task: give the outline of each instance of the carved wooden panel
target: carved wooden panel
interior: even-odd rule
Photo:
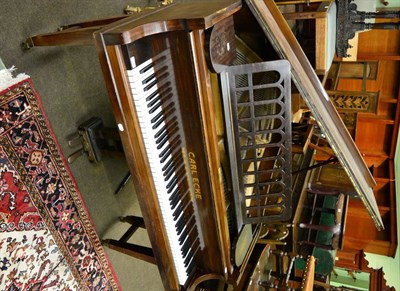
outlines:
[[[336,262],[336,267],[343,268],[348,270],[352,270],[365,272],[370,273],[369,286],[369,290],[373,291],[384,290],[391,291],[396,288],[388,286],[385,278],[385,274],[382,268],[378,269],[374,269],[368,266],[369,262],[365,258],[364,251],[354,251],[353,253],[345,252],[339,250],[337,253],[338,259]],[[354,258],[353,262],[349,264],[349,258]],[[345,289],[336,289],[339,290],[347,290]]]
[[[343,111],[352,112],[377,113],[379,97],[379,92],[350,91],[327,91],[328,94],[332,102],[338,111],[343,112]]]

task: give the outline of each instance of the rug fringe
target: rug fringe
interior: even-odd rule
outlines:
[[[11,87],[11,86],[20,82],[30,77],[28,75],[24,73],[20,73],[14,77],[13,78],[13,73],[17,70],[14,65],[11,68],[7,69],[0,70],[0,92]]]

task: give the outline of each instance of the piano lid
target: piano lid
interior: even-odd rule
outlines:
[[[378,230],[383,230],[384,226],[379,211],[372,188],[376,185],[375,181],[338,113],[331,102],[325,90],[287,23],[276,5],[274,1],[246,0],[246,2],[270,41],[280,56],[290,62],[292,67],[292,79],[305,100],[307,104],[327,138],[338,159],[348,174],[358,194],[363,202]]]
[[[239,10],[241,7],[242,2],[238,0],[222,0],[203,3],[197,1],[178,3],[174,3],[152,10],[146,10],[138,14],[133,14],[123,19],[114,22],[107,26],[99,32],[107,45],[113,44],[116,45],[128,44],[141,38],[151,35],[169,31],[185,30],[189,31],[209,28],[216,23]]]

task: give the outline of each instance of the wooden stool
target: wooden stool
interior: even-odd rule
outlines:
[[[90,162],[99,162],[104,157],[120,158],[124,156],[121,140],[117,128],[105,127],[103,125],[103,121],[98,117],[92,117],[79,125],[76,133],[69,139],[68,143],[71,148],[79,146],[79,147],[75,152],[68,156],[68,162],[70,163],[74,162],[77,158],[86,153],[87,157]]]

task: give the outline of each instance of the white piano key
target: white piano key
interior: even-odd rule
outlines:
[[[156,116],[163,111],[161,106],[151,113],[149,113],[149,109],[147,105],[146,98],[157,91],[158,86],[154,86],[148,91],[143,91],[143,84],[139,80],[144,80],[145,76],[140,76],[140,70],[150,64],[150,62],[146,62],[127,73],[131,83],[131,88],[134,101],[139,121],[139,125],[141,130],[150,168],[159,202],[165,228],[170,246],[175,268],[178,278],[179,283],[184,285],[188,277],[186,268],[184,263],[185,259],[182,254],[178,235],[175,226],[179,218],[183,216],[182,212],[176,221],[172,214],[182,202],[179,201],[172,210],[171,208],[169,198],[179,186],[178,184],[172,185],[171,194],[167,194],[167,185],[177,177],[176,168],[170,177],[166,182],[162,169],[171,157],[172,158],[171,152],[163,164],[160,162],[159,156],[162,151],[169,146],[169,139],[159,150],[154,135],[158,132],[160,128],[166,127],[165,121],[162,121],[158,127],[153,130],[151,120]],[[151,68],[143,74],[147,77],[153,75],[155,69]],[[164,108],[168,102],[163,103]],[[168,80],[163,80],[164,84]]]

